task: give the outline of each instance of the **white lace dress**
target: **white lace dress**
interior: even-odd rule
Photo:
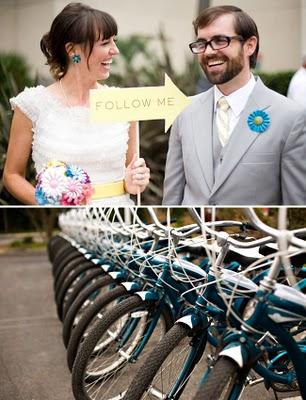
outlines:
[[[81,106],[66,107],[45,87],[40,85],[36,87],[27,88],[17,96],[9,100],[13,110],[17,106],[33,123],[32,157],[37,174],[41,170],[49,160],[57,160],[79,166],[87,172],[93,184],[103,184],[122,180],[124,176],[126,155],[128,144],[128,133],[129,123],[90,123],[89,118],[89,108]],[[127,193],[119,196],[92,201],[93,205],[129,205],[134,204]]]

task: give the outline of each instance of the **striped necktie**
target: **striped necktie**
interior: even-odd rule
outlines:
[[[229,132],[229,113],[228,111],[230,107],[225,97],[223,96],[217,101],[218,111],[217,115],[216,124],[217,126],[219,139],[223,147],[225,146],[228,140],[230,135]]]

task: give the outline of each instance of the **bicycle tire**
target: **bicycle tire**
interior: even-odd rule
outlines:
[[[51,237],[51,238],[48,242],[47,248],[49,253],[50,253],[51,259],[54,257],[61,248],[67,246],[68,242],[70,245],[70,241],[66,239],[59,235],[58,235]]]
[[[207,379],[200,385],[196,394],[193,400],[216,400],[222,397],[222,400],[228,399],[231,391],[236,382],[238,377],[241,370],[237,364],[231,359],[226,357],[220,357],[217,361],[213,368],[208,375]]]
[[[69,309],[80,294],[90,286],[98,279],[105,276],[105,273],[102,269],[98,268],[94,269],[88,273],[85,278],[79,281],[74,287],[63,307],[63,321],[64,321],[69,310]]]
[[[100,277],[92,284],[79,293],[72,303],[64,316],[63,321],[63,340],[66,348],[68,345],[69,341],[73,327],[73,323],[79,311],[83,305],[88,299],[90,295],[101,288],[108,285],[114,281],[109,275],[102,275],[100,271]],[[91,271],[96,273],[98,271]],[[68,301],[70,300],[71,295]]]
[[[118,298],[118,299],[125,295],[129,294],[123,286],[118,286],[99,298],[85,311],[77,325],[73,329],[71,332],[67,348],[67,362],[69,370],[72,371],[73,365],[83,336],[90,325],[94,318],[100,314],[107,305]]]
[[[53,287],[55,292],[58,290],[58,287],[73,270],[81,264],[88,261],[89,260],[85,259],[83,255],[79,254],[79,255],[75,256],[69,261],[63,265],[61,269],[58,269],[54,277]]]
[[[81,256],[81,252],[80,254],[75,248],[71,248],[69,252],[65,253],[57,262],[53,264],[52,272],[54,279],[57,279],[58,276],[61,272],[66,266],[67,265],[76,258]]]
[[[127,344],[131,347],[122,347],[118,352],[118,340],[125,336],[126,332],[126,324],[129,328],[137,319],[140,319],[140,334],[142,335],[145,331],[145,326],[148,322],[149,311],[139,311],[142,310],[148,310],[155,305],[155,301],[143,300],[137,296],[132,296],[116,305],[113,309],[106,312],[101,320],[96,323],[82,344],[75,360],[72,372],[72,386],[74,395],[77,400],[86,400],[91,399],[90,394],[87,390],[93,390],[95,399],[99,399],[96,392],[97,390],[96,384],[102,391],[100,399],[104,400],[115,397],[113,391],[122,395],[125,391],[128,385],[122,378],[127,366],[132,369],[136,364],[136,362],[128,363],[126,355],[131,353],[137,346],[142,338],[137,330],[134,338],[135,329],[129,337],[132,341]],[[99,362],[101,357],[104,353],[104,358],[108,365],[106,366],[99,366],[99,370],[94,369],[89,372],[87,371],[88,363],[93,363],[93,355],[97,355],[95,350],[104,333],[110,335],[103,342],[102,351],[98,352]],[[167,315],[167,307],[163,307],[164,312],[160,320],[165,325],[160,328],[167,330],[169,322],[169,314]],[[116,325],[113,331],[112,328],[113,324],[119,322],[121,317],[127,317],[122,326],[119,325],[119,333]],[[110,352],[115,356],[113,362]],[[157,333],[156,327],[152,333]],[[113,346],[113,350],[109,348]],[[122,334],[122,329],[125,330]]]
[[[100,269],[89,261],[85,260],[85,261],[72,270],[70,272],[65,278],[62,282],[58,282],[58,286],[55,292],[55,301],[56,301],[58,316],[62,322],[63,316],[63,306],[65,301],[65,297],[68,293],[70,287],[73,287],[74,282],[83,274],[93,269]],[[79,278],[82,279],[83,277]]]
[[[207,339],[207,335],[204,336],[197,350],[192,345],[198,346],[193,342],[192,337],[197,333],[191,328],[185,325],[178,323],[173,326],[159,342],[148,356],[138,371],[130,385],[124,397],[124,400],[156,399],[169,398],[176,400],[183,398],[190,399],[195,390],[197,381],[193,374],[199,360],[201,359],[204,352]],[[202,365],[197,369],[202,371]],[[180,375],[184,369],[184,376]],[[187,360],[190,365],[186,364]]]
[[[47,252],[49,261],[52,262],[53,259],[55,254],[56,254],[58,249],[64,244],[67,243],[67,240],[58,235],[53,235],[49,240],[47,244]]]
[[[67,242],[67,243],[62,246],[56,253],[52,262],[52,270],[54,276],[54,270],[56,269],[59,262],[68,255],[76,250],[71,244]]]
[[[124,397],[124,400],[137,400],[142,398],[142,396],[153,380],[156,374],[165,360],[169,355],[190,332],[190,328],[184,325],[179,324],[175,324],[167,333],[148,356],[147,358],[139,369],[134,379],[131,383]]]

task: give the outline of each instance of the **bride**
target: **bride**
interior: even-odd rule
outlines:
[[[124,205],[133,204],[128,195],[144,191],[149,182],[150,173],[144,160],[136,157],[136,123],[90,123],[89,118],[89,89],[108,88],[97,82],[109,78],[112,61],[119,51],[116,45],[117,25],[113,17],[106,13],[79,3],[72,3],[67,5],[53,21],[50,31],[44,35],[40,43],[41,49],[46,58],[56,82],[47,87],[39,86],[26,89],[10,101],[14,112],[4,174],[4,183],[8,191],[23,204],[36,205],[35,188],[24,178],[28,160],[31,154],[37,174],[51,160],[57,160],[80,167],[88,173],[95,190],[92,203],[104,205]]]

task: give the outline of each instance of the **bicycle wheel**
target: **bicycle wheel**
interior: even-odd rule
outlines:
[[[47,252],[50,263],[53,259],[58,250],[65,244],[67,243],[67,240],[58,235],[55,235],[50,238],[47,244]]]
[[[230,398],[233,389],[235,385],[239,383],[242,370],[239,367],[234,361],[226,357],[219,358],[205,381],[200,385],[195,397],[194,396],[194,400],[215,400],[219,399],[225,400]],[[243,372],[243,377],[245,377],[245,372]]]
[[[57,307],[57,312],[60,320],[62,321],[63,317],[63,309],[65,301],[69,298],[69,294],[73,291],[74,286],[89,273],[93,270],[99,270],[101,269],[89,261],[85,261],[79,265],[74,269],[65,278],[62,282],[58,282],[59,284],[55,292],[55,299]]]
[[[123,286],[118,286],[111,290],[110,291],[105,285],[102,289],[102,293],[90,306],[86,308],[81,317],[77,322],[76,320],[76,325],[72,328],[68,344],[67,351],[67,363],[71,372],[72,370],[77,353],[79,347],[84,338],[87,337],[90,330],[96,322],[97,318],[101,319],[103,314],[107,309],[111,308],[116,305],[120,301],[122,301],[125,296],[129,296],[129,294]]]
[[[154,330],[150,334],[149,339],[136,361],[131,357],[146,333],[155,309],[155,303],[151,301],[143,301],[139,296],[133,296],[123,301],[103,315],[102,320],[96,323],[83,343],[77,355],[72,372],[72,386],[74,395],[77,400],[92,399],[98,400],[119,399],[123,397],[131,379],[137,371],[138,362],[152,349],[172,324],[170,312],[166,306]]]
[[[58,276],[65,268],[69,263],[78,257],[83,256],[74,248],[70,250],[69,253],[60,258],[57,262],[58,263],[53,263],[52,272],[54,279],[57,279]]]
[[[104,271],[100,268],[98,268],[91,271],[81,280],[74,286],[72,291],[69,293],[69,297],[65,303],[64,302],[63,311],[63,320],[65,320],[67,314],[70,308],[81,293],[82,295],[83,291],[85,291],[90,287],[100,278],[105,276],[106,275]]]
[[[100,275],[98,279],[89,286],[79,293],[71,305],[64,318],[63,327],[63,338],[65,346],[67,347],[72,331],[84,314],[87,309],[99,298],[109,292],[109,288],[105,286],[107,286],[114,282],[112,278],[108,275],[102,275],[102,271],[100,271]]]
[[[60,264],[68,257],[73,254],[76,254],[77,250],[69,243],[66,243],[65,246],[61,247],[56,253],[52,262],[52,270],[53,276],[55,275],[58,269]]]
[[[123,400],[157,399],[188,400],[192,398],[196,393],[197,383],[205,366],[205,361],[201,358],[204,351],[207,337],[206,333],[198,336],[199,340],[193,340],[193,336],[192,329],[182,324],[175,324],[165,335],[148,356],[143,364],[139,369],[134,379],[131,383]]]
[[[82,263],[87,262],[89,261],[85,259],[83,255],[79,254],[80,255],[77,255],[71,260],[63,265],[63,267],[57,270],[56,274],[54,276],[54,280],[53,284],[54,290],[56,292],[58,287],[69,274],[75,268]]]

